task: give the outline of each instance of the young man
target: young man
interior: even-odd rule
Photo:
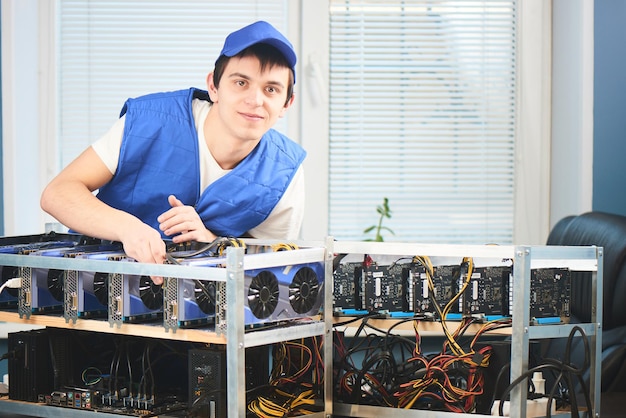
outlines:
[[[56,176],[41,194],[41,208],[73,231],[90,236],[122,243],[126,254],[140,262],[163,263],[166,253],[164,238],[177,243],[191,241],[210,242],[218,236],[251,236],[259,238],[296,239],[299,233],[304,209],[304,178],[301,166],[305,153],[303,148],[271,128],[293,103],[296,55],[290,42],[268,22],[260,21],[229,34],[213,71],[207,75],[207,91],[195,89],[153,94],[128,100],[123,107],[120,118],[110,131],[87,149]]]

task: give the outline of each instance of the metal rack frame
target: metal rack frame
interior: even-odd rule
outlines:
[[[328,252],[342,254],[397,255],[423,255],[431,257],[462,257],[510,259],[514,260],[511,359],[511,381],[522,375],[528,368],[529,342],[534,339],[567,337],[575,326],[582,328],[590,340],[591,353],[590,376],[590,388],[593,411],[592,415],[596,417],[600,415],[600,402],[602,330],[601,322],[602,300],[603,248],[593,246],[577,247],[543,246],[504,246],[427,244],[380,242],[361,242],[338,241],[329,243]],[[591,319],[589,323],[573,324],[533,325],[531,321],[529,310],[531,269],[546,267],[564,267],[579,271],[587,271],[592,273],[592,296]],[[367,418],[394,417],[476,417],[482,415],[420,410],[409,410],[363,405],[347,404],[335,402],[333,406],[333,412],[342,416]],[[522,418],[526,416],[526,401],[527,391],[525,385],[518,385],[511,393],[510,416]]]
[[[137,324],[110,324],[104,321],[35,315],[24,317],[12,312],[0,312],[0,321],[116,333],[225,344],[227,353],[227,385],[229,418],[245,416],[245,374],[244,370],[245,348],[312,336],[324,336],[323,350],[325,371],[324,388],[324,411],[313,414],[312,418],[326,418],[333,414],[366,418],[391,416],[408,417],[448,417],[451,413],[434,411],[412,410],[333,403],[332,350],[332,300],[333,254],[342,253],[393,255],[422,255],[448,257],[505,258],[514,260],[513,316],[511,366],[511,380],[521,376],[528,367],[529,342],[536,338],[566,338],[575,326],[581,327],[590,339],[591,345],[590,389],[594,416],[600,416],[600,403],[602,328],[601,323],[602,299],[603,249],[598,247],[516,246],[495,246],[335,241],[329,236],[324,243],[301,243],[312,247],[299,250],[268,253],[263,257],[254,258],[254,266],[246,259],[242,248],[227,248],[226,268],[128,263],[98,260],[74,259],[7,254],[0,254],[0,263],[9,266],[107,272],[111,274],[129,274],[217,281],[227,298],[218,301],[215,330],[155,329],[157,327]],[[323,261],[325,265],[323,316],[293,326],[246,332],[244,322],[244,273],[246,269],[301,263],[309,261]],[[592,303],[591,322],[582,324],[532,325],[528,313],[531,270],[542,266],[565,267],[578,271],[591,271],[592,289]],[[45,406],[3,399],[0,403],[0,412],[56,417],[61,416],[80,417],[92,412]],[[513,417],[524,417],[526,412],[526,388],[522,385],[511,393],[511,409]],[[272,241],[249,240],[251,244],[271,245]],[[481,415],[471,414],[454,414],[455,417],[475,417]],[[119,416],[106,413],[102,416]]]
[[[592,416],[600,417],[602,333],[601,321],[603,309],[603,248],[594,246],[578,247],[538,246],[517,246],[514,250],[514,262],[516,267],[514,273],[513,306],[513,329],[511,349],[511,380],[515,379],[523,374],[528,368],[529,341],[535,339],[568,337],[574,327],[581,328],[590,339],[590,392],[593,410]],[[577,271],[591,272],[591,321],[586,323],[535,326],[531,324],[529,315],[531,270],[542,267],[565,267]],[[511,411],[518,411],[520,417],[526,416],[526,401],[527,391],[525,385],[517,385],[511,394]]]
[[[246,257],[244,248],[230,247],[226,249],[226,268],[192,266],[164,265],[55,257],[39,257],[27,255],[0,254],[0,265],[21,267],[21,270],[35,268],[61,269],[67,271],[95,271],[118,275],[158,276],[172,278],[207,280],[214,281],[225,290],[225,300],[218,300],[216,308],[216,323],[214,332],[200,329],[171,332],[165,327],[159,329],[152,325],[110,323],[104,321],[88,319],[74,319],[65,315],[59,316],[19,314],[12,312],[0,312],[0,321],[59,327],[71,329],[89,329],[101,332],[124,333],[131,335],[146,335],[156,338],[176,339],[226,344],[227,394],[228,418],[237,418],[246,415],[245,382],[245,348],[316,336],[322,336],[326,340],[330,335],[331,316],[325,315],[305,321],[296,321],[288,326],[246,332],[244,321],[244,274],[246,270],[311,262],[324,262],[326,278],[332,270],[332,265],[324,244],[301,243],[303,247],[307,245],[312,247],[285,251],[264,253],[253,257]],[[0,412],[31,414],[35,416],[82,416],[93,411],[83,411],[3,399],[0,403]],[[318,418],[330,416],[332,405],[331,381],[324,376],[324,411],[310,415]],[[324,312],[332,312],[332,287],[324,284]],[[324,344],[324,371],[332,369],[332,344]],[[248,240],[251,245],[270,245],[272,241]],[[120,416],[115,414],[104,413],[103,416]]]

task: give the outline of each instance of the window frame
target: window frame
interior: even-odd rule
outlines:
[[[517,62],[521,63],[518,74],[515,181],[514,214],[515,212],[513,242],[527,244],[545,244],[550,225],[550,185],[551,85],[551,3],[540,0],[520,1],[518,17],[519,43]],[[301,105],[305,118],[301,121],[303,128],[309,125],[311,129],[302,129],[300,137],[302,145],[309,151],[305,166],[307,173],[307,210],[302,236],[306,239],[320,239],[319,231],[328,231],[328,194],[328,162],[329,140],[328,134],[322,135],[316,127],[323,127],[328,133],[329,119],[328,107],[321,112],[322,102],[310,98]],[[315,11],[328,9],[328,0],[315,2],[315,7],[303,1],[303,14],[308,19],[301,21],[302,35],[303,59],[308,79],[304,81],[309,89],[315,90],[321,78],[327,89],[329,77],[329,31],[323,32],[319,28],[329,28],[329,16]],[[327,90],[317,88],[322,92],[327,95]]]

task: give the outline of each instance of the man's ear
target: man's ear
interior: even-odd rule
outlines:
[[[212,103],[216,103],[218,100],[217,88],[214,83],[213,74],[213,72],[210,72],[207,76],[206,82],[207,86],[207,90],[211,101]]]
[[[295,99],[295,92],[293,92],[292,95],[288,101],[286,102],[279,115],[279,117],[283,117],[287,110],[293,103]]]

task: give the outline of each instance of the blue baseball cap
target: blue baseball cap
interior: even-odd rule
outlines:
[[[291,43],[279,31],[266,21],[258,21],[233,32],[228,35],[226,39],[220,55],[231,57],[236,55],[245,49],[255,44],[262,43],[268,44],[278,49],[285,58],[293,72],[295,84],[295,67],[297,59],[296,54]]]

